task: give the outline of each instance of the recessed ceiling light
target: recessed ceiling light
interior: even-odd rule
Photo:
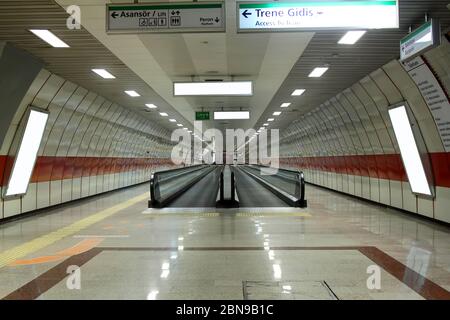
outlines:
[[[93,69],[91,70],[100,76],[105,79],[115,79],[116,77],[107,71],[108,70],[102,69]]]
[[[273,113],[274,116],[278,116],[282,113],[279,111],[277,111]]]
[[[144,105],[146,106],[146,107],[150,109],[155,109],[158,107],[154,104],[148,103]]]
[[[349,31],[337,42],[340,44],[347,44],[351,45],[356,43],[366,32],[367,31]]]
[[[274,121],[274,118],[271,118],[267,119],[268,122],[270,122]]]
[[[125,93],[132,97],[139,97],[140,95],[140,94],[133,90],[126,90]]]
[[[280,107],[283,108],[289,107],[291,104],[292,103],[283,103],[283,105],[282,103]]]
[[[188,130],[188,133],[192,133],[192,131],[190,130]]]
[[[183,130],[188,130],[188,128],[184,127]]]
[[[160,115],[164,117],[167,117],[168,115],[168,114],[164,112],[160,112]]]
[[[180,124],[177,124],[177,126],[182,127],[184,125]]]
[[[66,48],[70,46],[68,45],[51,32],[49,30],[41,29],[30,29],[30,33],[31,32],[49,44],[53,47],[58,48]]]
[[[224,111],[220,112],[214,112],[214,120],[224,120],[243,119],[248,119],[250,118],[249,111]]]
[[[301,96],[305,91],[305,89],[297,89],[293,91],[291,95],[294,96]]]
[[[170,122],[176,122],[176,120],[174,119],[169,119]]]
[[[326,67],[316,67],[309,75],[309,77],[320,77],[330,68]]]
[[[268,126],[269,124],[268,123],[264,123],[263,126]]]
[[[224,81],[219,81],[215,82],[174,82],[174,96],[229,96],[227,95],[236,96],[250,96],[253,94],[252,81],[234,81],[230,82]]]

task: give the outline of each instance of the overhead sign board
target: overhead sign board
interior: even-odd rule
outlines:
[[[210,113],[206,111],[201,111],[199,112],[195,112],[195,118],[197,121],[210,120]]]
[[[350,0],[332,0],[328,1],[307,1],[275,2],[237,2],[238,32],[247,32],[264,31],[268,32],[277,31],[292,31],[329,29],[374,29],[395,28],[399,28],[399,21],[398,0],[387,1],[375,0],[358,1]]]
[[[440,26],[437,20],[432,19],[411,33],[400,41],[400,60],[403,61],[411,59],[418,56],[422,54],[426,51],[440,44]]]
[[[225,32],[225,21],[224,2],[167,3],[136,4],[107,4],[106,9],[106,28],[107,32],[137,33],[146,32],[162,33],[169,32]]]

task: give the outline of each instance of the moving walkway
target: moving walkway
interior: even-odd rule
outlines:
[[[185,208],[206,207],[230,208],[243,207],[306,207],[304,178],[301,172],[280,169],[268,172],[274,168],[255,165],[240,165],[236,166],[224,165],[196,165],[192,166],[157,172],[152,175],[150,186],[150,196],[149,207],[159,208],[168,207],[181,207]]]

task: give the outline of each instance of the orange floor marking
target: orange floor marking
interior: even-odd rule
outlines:
[[[37,258],[17,260],[8,265],[10,266],[27,265],[38,264],[56,261],[75,255],[83,253],[91,249],[104,240],[101,238],[93,238],[89,239],[85,239],[80,242],[72,247],[63,250],[58,252],[54,255],[35,257]]]

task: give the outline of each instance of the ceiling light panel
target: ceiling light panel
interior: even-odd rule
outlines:
[[[219,81],[215,82],[174,82],[174,96],[249,96],[253,95],[253,88],[252,81],[240,81],[232,82]]]
[[[246,119],[250,119],[250,116],[249,111],[223,111],[219,112],[214,112],[214,120],[227,120]]]
[[[294,96],[301,96],[305,91],[305,89],[297,89],[293,91],[291,95]]]
[[[317,78],[322,76],[329,68],[327,67],[316,67],[309,75],[309,77],[315,77]]]
[[[41,29],[30,29],[30,33],[31,32],[49,44],[53,47],[58,48],[66,48],[70,46],[67,44],[51,32],[49,30]]]
[[[108,70],[102,69],[92,69],[93,72],[105,79],[115,79],[116,77],[107,71]]]
[[[337,42],[340,44],[346,44],[351,45],[356,43],[366,32],[367,31],[349,31]]]
[[[133,90],[128,90],[124,91],[126,94],[132,97],[139,97],[140,95],[140,94]]]

